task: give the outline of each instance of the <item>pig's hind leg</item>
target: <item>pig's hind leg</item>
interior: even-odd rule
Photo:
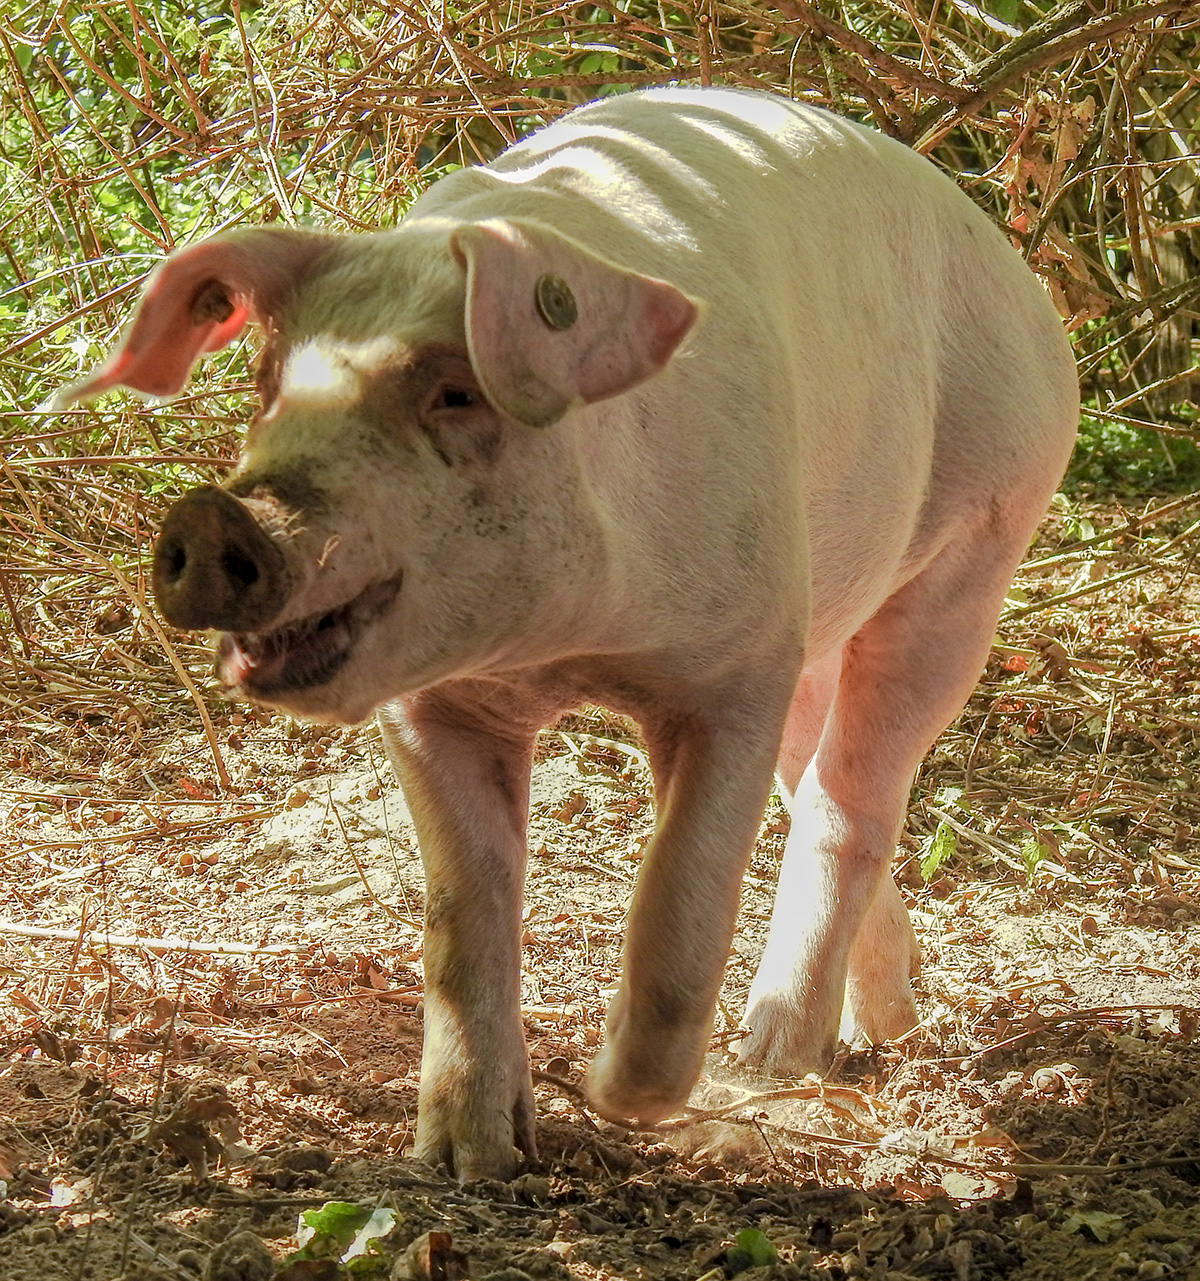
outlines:
[[[920,953],[903,901],[892,877],[883,874],[852,947],[848,961],[847,1000],[842,1009],[841,1033],[848,1038],[857,1035],[875,1043],[907,1029],[916,1018],[909,978],[919,972]],[[804,670],[793,698],[775,771],[786,807],[792,812],[798,787],[815,753],[837,690],[842,669],[841,648]],[[792,867],[792,876],[815,878],[820,870],[811,857]],[[814,904],[819,890],[812,883],[801,893],[797,887],[792,889],[788,900]],[[801,923],[793,920],[793,931]]]
[[[801,681],[785,735],[779,771],[785,790],[791,791],[791,823],[766,948],[750,992],[743,1024],[749,1029],[738,1050],[743,1062],[789,1077],[826,1069],[835,1053],[844,998],[859,1033],[874,1042],[897,1036],[916,1021],[910,979],[916,957],[916,940],[889,870],[915,770],[937,736],[965,704],[986,661],[997,615],[1034,520],[1030,503],[991,504],[914,578],[895,592],[825,668]]]

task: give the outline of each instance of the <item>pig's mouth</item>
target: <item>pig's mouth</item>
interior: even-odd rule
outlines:
[[[400,589],[401,573],[392,578],[369,586],[360,594],[339,607],[304,618],[272,631],[255,633],[222,633],[217,646],[216,673],[224,685],[239,688],[250,697],[263,698],[326,684],[349,659],[363,630],[385,612]]]

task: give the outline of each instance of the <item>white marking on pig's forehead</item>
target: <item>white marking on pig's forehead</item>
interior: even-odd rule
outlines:
[[[279,394],[271,413],[276,413],[282,404],[333,407],[347,406],[356,402],[362,394],[365,378],[396,362],[406,349],[398,340],[387,335],[355,342],[324,335],[312,338],[297,345],[288,353],[281,372]]]

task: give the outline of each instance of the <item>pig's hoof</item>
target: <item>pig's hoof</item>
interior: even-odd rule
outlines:
[[[815,1032],[789,998],[775,994],[762,996],[746,1014],[742,1022],[748,1032],[735,1047],[738,1062],[772,1076],[800,1078],[811,1073],[823,1075],[833,1061],[837,1048],[836,1026],[828,1031]]]
[[[587,1077],[586,1090],[589,1102],[596,1112],[610,1121],[645,1126],[655,1125],[682,1107],[695,1078],[695,1074],[685,1081],[673,1084],[649,1073],[637,1074],[622,1070],[610,1045],[603,1048],[593,1061]]]
[[[417,1141],[413,1150],[413,1157],[433,1167],[444,1166],[461,1183],[487,1178],[507,1182],[517,1176],[521,1162],[521,1154],[510,1139],[496,1142],[482,1136],[463,1137],[456,1141],[448,1136],[434,1135]]]
[[[455,1098],[454,1094],[423,1096],[419,1109],[416,1141],[413,1150],[414,1157],[432,1166],[445,1166],[460,1183],[485,1178],[506,1181],[515,1177],[525,1157],[537,1158],[532,1089],[527,1087],[513,1104],[503,1099]]]
[[[852,1040],[875,1045],[898,1038],[915,1026],[918,1020],[917,1010],[911,989],[906,982],[903,987],[886,994],[877,991],[868,993],[852,990],[848,1002]]]

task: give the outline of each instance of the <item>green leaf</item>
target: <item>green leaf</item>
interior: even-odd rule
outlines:
[[[734,1274],[753,1268],[771,1265],[777,1261],[778,1251],[766,1235],[757,1229],[745,1229],[736,1235],[734,1245],[724,1252],[724,1262],[726,1270]]]
[[[983,6],[984,10],[1008,25],[1016,25],[1021,11],[1021,0],[988,0],[987,4]]]
[[[560,70],[562,61],[561,54],[531,50],[524,55],[525,74],[532,76],[552,74]]]
[[[342,1249],[346,1248],[370,1215],[370,1209],[353,1203],[336,1201],[326,1203],[318,1209],[304,1210],[299,1217],[297,1231],[297,1240],[302,1247],[310,1246],[317,1237],[328,1238],[339,1243]]]
[[[376,1207],[355,1235],[342,1257],[343,1262],[349,1262],[353,1272],[355,1262],[378,1255],[377,1242],[389,1234],[396,1225],[397,1215],[393,1209],[381,1207]]]
[[[943,865],[957,853],[957,832],[943,819],[938,825],[925,853],[920,861],[919,868],[922,879],[927,883],[932,879]]]
[[[613,72],[619,70],[620,62],[619,57],[604,51],[595,51],[587,54],[580,61],[578,69],[581,74],[591,74],[598,71]]]
[[[390,1232],[395,1225],[396,1215],[393,1210],[380,1207],[367,1207],[345,1202],[330,1202],[317,1209],[303,1211],[299,1217],[296,1236],[301,1249],[290,1256],[287,1262],[304,1259],[339,1258],[344,1262],[378,1253],[374,1243]]]
[[[1029,836],[1022,842],[1019,852],[1026,871],[1027,877],[1032,880],[1040,863],[1053,853],[1052,849],[1038,840],[1036,836]]]

